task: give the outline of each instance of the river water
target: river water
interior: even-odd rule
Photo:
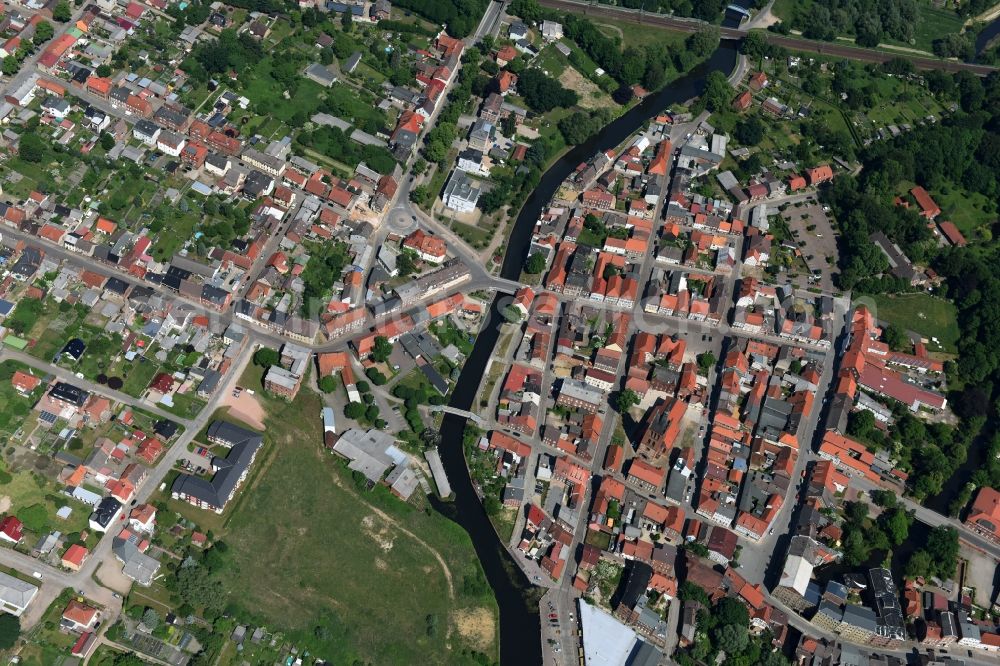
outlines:
[[[975,46],[975,51],[977,56],[981,54],[987,47],[991,41],[1000,35],[1000,16],[985,27],[977,36]]]
[[[498,604],[500,617],[500,664],[530,665],[543,663],[539,611],[534,590],[498,537],[477,496],[467,470],[462,447],[462,437],[466,423],[466,418],[445,414],[441,429],[441,457],[454,494],[454,502],[433,502],[437,509],[463,527],[469,534]],[[502,277],[517,280],[528,250],[535,222],[562,182],[577,166],[598,152],[615,147],[651,119],[671,105],[689,100],[702,92],[707,74],[717,70],[727,74],[734,68],[737,55],[733,44],[724,43],[709,60],[657,93],[651,95],[609,125],[585,143],[572,148],[543,175],[537,188],[528,197],[513,226],[501,272]],[[486,325],[481,332],[457,382],[449,405],[462,410],[473,410],[477,391],[498,338],[502,321],[500,301],[505,296],[498,296],[492,303]],[[566,639],[563,649],[568,651],[576,648]]]

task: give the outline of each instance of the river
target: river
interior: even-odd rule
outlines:
[[[500,617],[500,664],[542,664],[542,652],[539,612],[532,586],[499,539],[477,496],[467,470],[462,447],[462,437],[466,423],[466,418],[445,414],[441,429],[442,440],[441,457],[454,493],[454,502],[433,502],[437,509],[463,527],[469,534],[498,604]],[[651,95],[610,124],[585,143],[572,148],[543,175],[538,186],[528,197],[513,226],[501,272],[504,278],[517,280],[528,249],[535,222],[562,182],[578,165],[598,152],[615,147],[644,125],[647,121],[670,106],[693,98],[703,90],[706,76],[712,71],[731,72],[736,62],[735,46],[725,42],[709,60],[655,94]],[[498,338],[502,319],[498,296],[492,303],[486,325],[480,333],[458,380],[450,402],[450,406],[471,411],[483,375]],[[575,650],[568,640],[564,650]]]
[[[1000,36],[1000,17],[998,17],[981,30],[976,39],[975,47],[975,51],[977,58],[987,48],[991,41]]]

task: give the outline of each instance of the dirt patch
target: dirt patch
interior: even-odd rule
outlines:
[[[227,393],[219,406],[228,408],[230,416],[244,422],[252,428],[261,431],[265,429],[264,422],[266,414],[256,397],[245,390],[241,390],[238,397],[234,397],[232,390]]]
[[[5,495],[6,496],[0,497],[0,513],[6,513],[10,509],[12,502],[10,497]]]
[[[375,541],[384,552],[390,551],[393,547],[395,538],[389,526],[384,524],[376,527],[374,515],[367,515],[362,520],[362,526],[366,534]]]
[[[590,110],[600,108],[614,107],[614,102],[595,84],[573,67],[566,67],[559,75],[558,80],[563,86],[578,93],[578,104],[581,108]]]
[[[492,650],[495,638],[496,626],[494,616],[485,607],[458,610],[451,614],[451,620],[461,637],[476,649],[487,653]]]

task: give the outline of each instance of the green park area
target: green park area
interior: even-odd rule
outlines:
[[[928,339],[937,338],[938,344],[931,342],[927,344],[928,351],[934,352],[955,353],[959,334],[955,305],[949,301],[923,293],[893,295],[879,295],[872,297],[874,304],[874,313],[877,319],[894,325],[902,329],[915,332]]]

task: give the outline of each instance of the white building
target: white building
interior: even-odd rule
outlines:
[[[555,41],[561,39],[563,36],[563,28],[561,24],[557,22],[546,20],[542,22],[541,30],[543,38],[547,41]]]
[[[474,211],[481,193],[481,186],[464,171],[460,169],[455,169],[452,174],[445,189],[443,200],[446,207],[459,212],[468,213]]]
[[[157,149],[161,152],[172,157],[178,157],[186,144],[186,139],[181,135],[168,130],[164,130],[159,135],[156,144]]]
[[[156,147],[161,131],[159,127],[150,121],[144,119],[136,122],[133,128],[133,136],[145,145],[151,147]]]

